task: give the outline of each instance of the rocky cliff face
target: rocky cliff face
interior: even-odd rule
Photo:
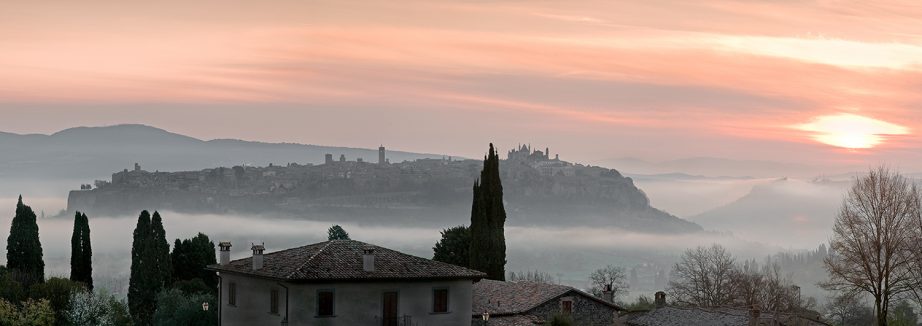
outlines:
[[[140,169],[113,173],[111,182],[97,184],[96,189],[71,191],[68,211],[80,210],[97,215],[134,215],[143,208],[195,213],[228,213],[294,217],[319,220],[442,226],[469,223],[471,187],[479,173],[482,162],[474,160],[421,159],[402,163],[386,164],[352,161],[335,161],[317,165],[292,164],[285,166],[217,168],[185,172],[148,172]],[[510,158],[502,162],[501,167],[509,225],[603,226],[650,232],[690,232],[700,230],[699,226],[651,207],[646,196],[635,187],[632,180],[611,169],[576,165],[543,156],[518,156],[510,154]]]

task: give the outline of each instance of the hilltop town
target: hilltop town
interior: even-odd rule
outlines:
[[[389,162],[386,148],[381,146],[376,163],[349,158],[342,154],[327,153],[322,164],[288,163],[284,165],[219,167],[197,171],[165,172],[144,170],[137,162],[133,168],[114,173],[109,181],[96,181],[94,185],[83,185],[69,194],[68,211],[85,211],[100,215],[128,214],[143,209],[171,210],[176,212],[266,214],[326,220],[350,220],[369,223],[418,223],[436,225],[467,220],[470,208],[469,192],[481,169],[482,161],[448,157],[398,162]],[[701,230],[698,226],[651,207],[645,194],[635,187],[632,180],[613,169],[570,163],[550,154],[548,149],[538,150],[528,145],[520,145],[508,152],[501,164],[510,223],[522,225],[546,224],[561,225],[576,223],[658,232],[681,232]]]

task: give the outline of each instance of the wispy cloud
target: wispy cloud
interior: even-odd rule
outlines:
[[[469,3],[412,0],[385,2],[335,1],[283,1],[272,5],[208,0],[191,4],[175,1],[114,6],[103,0],[80,4],[83,15],[70,15],[77,5],[16,3],[0,13],[0,102],[57,105],[67,115],[66,105],[158,103],[172,108],[183,105],[227,105],[226,115],[245,117],[261,111],[243,109],[296,105],[302,112],[286,108],[278,113],[334,120],[349,117],[344,108],[378,108],[394,116],[427,114],[426,124],[476,123],[475,113],[484,112],[531,122],[514,128],[491,130],[510,138],[530,137],[538,126],[553,126],[572,135],[564,143],[592,160],[595,151],[581,139],[634,139],[614,145],[625,151],[647,152],[668,136],[677,136],[676,145],[661,155],[680,157],[704,150],[716,155],[725,149],[758,146],[763,151],[735,155],[754,155],[762,159],[788,155],[791,144],[804,147],[800,159],[824,160],[829,153],[791,125],[851,108],[859,115],[879,117],[917,131],[922,125],[922,94],[918,93],[922,52],[922,8],[914,2],[897,1],[882,3],[696,1],[620,2],[584,0],[569,3],[504,1]],[[423,149],[441,145],[444,141],[413,138],[410,131],[401,141]],[[0,121],[0,129],[16,131],[29,123]],[[188,131],[206,139],[220,131],[204,127]],[[720,142],[719,149],[697,147],[692,139]],[[907,138],[887,138],[903,146],[922,146]],[[327,136],[305,129],[302,140]],[[275,132],[263,131],[266,140],[293,140],[272,138]]]

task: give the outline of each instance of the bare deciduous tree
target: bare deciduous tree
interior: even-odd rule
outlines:
[[[626,275],[624,270],[622,267],[618,267],[611,265],[595,270],[590,276],[590,281],[592,285],[591,293],[596,296],[601,296],[604,289],[609,285],[613,293],[613,297],[617,298],[623,295],[627,294],[629,287],[626,281]]]
[[[910,274],[913,261],[911,252],[916,248],[913,224],[920,212],[919,192],[914,184],[899,174],[882,167],[871,171],[867,176],[857,179],[847,194],[842,207],[835,220],[831,248],[834,254],[826,258],[825,266],[831,278],[822,285],[827,289],[852,293],[863,292],[870,294],[874,299],[874,308],[878,325],[886,325],[889,305],[892,298],[912,291],[920,281]]]
[[[874,321],[870,307],[865,306],[855,294],[844,293],[839,295],[827,298],[827,302],[824,306],[827,320],[836,325],[871,325]]]
[[[911,297],[915,300],[916,304],[922,307],[922,209],[920,209],[920,213],[916,215],[913,221],[913,236],[915,240],[910,243],[915,247],[911,247],[909,251],[912,259],[912,264],[910,271],[912,277],[916,280],[916,284],[912,288],[911,293]]]
[[[721,245],[714,245],[710,247],[699,247],[687,250],[683,255],[681,261],[674,266],[672,279],[669,283],[669,291],[672,297],[680,303],[704,306],[719,306],[731,304],[734,298],[734,284],[733,279],[735,271],[733,258]]]
[[[770,261],[760,269],[754,261],[749,261],[740,266],[736,267],[732,277],[734,282],[733,291],[734,306],[759,307],[762,311],[799,313],[814,308],[815,304],[813,297],[806,300],[801,296],[800,288],[792,282],[790,276],[784,276],[780,263]]]

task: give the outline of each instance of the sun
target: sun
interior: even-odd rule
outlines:
[[[842,113],[838,114],[815,117],[811,122],[794,126],[795,129],[811,132],[811,137],[818,142],[833,146],[850,149],[866,149],[876,147],[885,141],[887,136],[908,134],[910,130],[906,127],[876,119],[849,113]]]

